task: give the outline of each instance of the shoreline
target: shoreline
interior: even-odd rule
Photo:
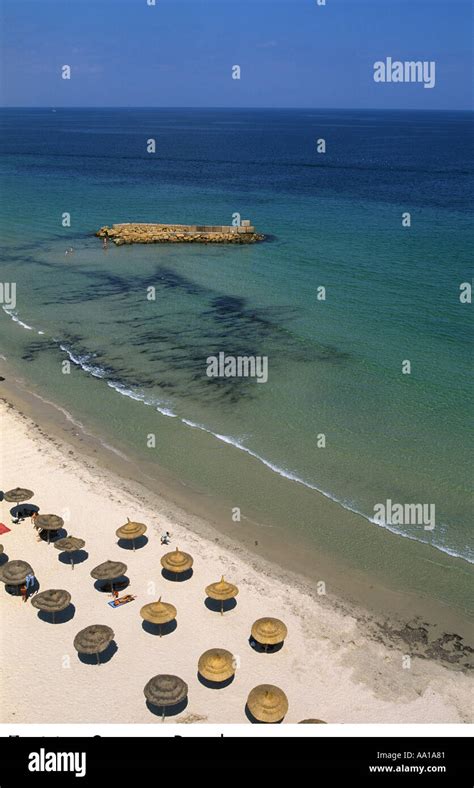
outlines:
[[[413,644],[411,670],[402,670],[402,658],[408,651],[399,648],[390,632],[377,627],[373,618],[350,610],[339,600],[324,598],[269,563],[223,544],[220,537],[195,532],[196,520],[169,504],[156,515],[158,497],[138,494],[133,482],[124,486],[122,479],[56,438],[3,398],[1,405],[2,432],[11,462],[1,473],[6,483],[30,483],[41,510],[71,508],[72,526],[65,522],[69,532],[86,539],[89,558],[73,572],[58,561],[55,549],[36,542],[26,521],[1,538],[9,557],[30,560],[44,589],[61,585],[71,590],[76,606],[76,616],[57,631],[37,618],[30,605],[23,606],[0,589],[6,624],[16,634],[0,643],[6,678],[2,692],[3,722],[155,722],[142,701],[142,686],[159,664],[174,668],[190,685],[190,708],[171,722],[247,722],[243,710],[246,693],[261,680],[271,680],[285,690],[290,700],[289,724],[314,715],[331,722],[469,722],[469,678],[463,670],[450,668],[426,643],[425,653],[417,655],[415,631],[410,629]],[[94,588],[88,574],[93,565],[106,558],[126,560],[133,593],[147,601],[145,586],[157,574],[159,531],[171,530],[172,545],[191,552],[195,559],[196,577],[185,583],[158,582],[165,599],[177,602],[179,629],[158,645],[137,624],[139,605],[112,611]],[[96,609],[101,609],[100,618],[113,626],[119,651],[96,675],[71,654],[70,670],[57,672],[54,691],[44,700],[51,682],[47,670],[20,691],[21,677],[42,659],[60,659],[71,652],[70,636],[99,616]],[[224,691],[211,693],[195,680],[197,657],[205,648],[219,645],[230,649],[242,661],[238,679]],[[289,638],[281,652],[263,659],[249,648],[246,639],[251,621],[261,613],[281,617],[289,627]],[[205,609],[201,585],[222,572],[242,589],[236,609],[221,617]],[[149,544],[134,554],[115,545],[114,530],[127,515],[148,523]],[[137,679],[130,680],[127,720],[122,719],[113,690],[117,670],[126,670],[133,662],[138,647]],[[76,675],[74,702],[65,707],[59,699]],[[2,502],[2,517],[7,523],[9,505]],[[104,523],[99,515],[105,501],[107,514]],[[83,705],[93,692],[94,708]],[[136,628],[133,644],[129,629]]]
[[[372,572],[370,563],[349,562],[320,543],[317,548],[292,530],[287,541],[284,533],[278,526],[245,516],[237,527],[229,519],[228,501],[218,500],[207,491],[177,477],[154,461],[146,463],[142,458],[126,453],[101,436],[95,424],[85,428],[79,420],[58,404],[49,400],[18,376],[15,367],[2,356],[4,369],[1,393],[21,411],[47,427],[47,433],[122,479],[134,493],[152,505],[157,500],[156,489],[160,488],[159,506],[166,510],[173,506],[180,511],[180,516],[190,518],[194,530],[208,539],[219,541],[230,549],[243,554],[248,562],[263,562],[283,579],[288,576],[303,589],[314,589],[318,580],[323,580],[328,588],[327,595],[349,610],[362,610],[364,617],[373,615],[392,629],[395,638],[407,622],[422,621],[425,626],[458,634],[469,646],[474,647],[473,618],[468,608],[459,609],[450,604],[441,583],[447,588],[452,581],[449,573],[454,570],[468,577],[472,566],[460,558],[450,556],[427,544],[406,538],[371,523],[362,516],[341,507],[322,493],[306,490],[315,509],[315,522],[328,520],[333,527],[345,517],[347,525],[358,530],[359,545],[349,545],[359,559],[369,542],[377,540],[381,566],[397,554],[399,565],[416,554],[420,573],[429,578],[434,572],[441,591],[435,598],[427,591],[392,582],[381,582],[380,574]],[[276,476],[281,485],[292,485],[291,481]],[[238,453],[237,460],[246,461],[246,455]],[[264,469],[274,482],[274,474]],[[87,378],[87,383],[94,385],[95,381]],[[345,528],[349,540],[351,531]]]
[[[173,514],[182,520],[187,519],[194,532],[210,541],[218,541],[228,549],[242,555],[247,562],[294,584],[306,592],[314,591],[320,577],[331,590],[326,595],[338,606],[365,619],[376,617],[385,631],[389,631],[388,621],[394,622],[391,629],[395,642],[402,626],[422,621],[425,626],[452,631],[461,637],[469,648],[474,646],[471,617],[413,590],[383,586],[368,571],[353,568],[329,553],[321,553],[319,562],[315,563],[313,555],[307,556],[307,544],[291,535],[291,541],[282,548],[281,532],[277,529],[246,517],[239,525],[238,533],[224,521],[222,507],[205,492],[173,476],[170,472],[153,462],[153,476],[146,468],[91,429],[87,428],[63,407],[26,388],[25,382],[19,379],[13,380],[8,369],[8,378],[3,381],[0,399],[7,402],[23,416],[47,426],[47,431],[40,429],[40,433],[68,455],[77,452],[77,461],[95,464],[99,470],[109,472],[129,488],[130,493],[148,505]],[[437,565],[435,548],[381,528],[389,543],[402,539],[427,550],[426,561]],[[336,504],[321,493],[317,493],[323,503]],[[449,557],[453,564],[462,564],[464,559]],[[161,493],[156,493],[157,479]]]

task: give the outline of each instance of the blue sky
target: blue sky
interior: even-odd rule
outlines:
[[[472,109],[472,36],[471,3],[466,0],[326,0],[326,6],[318,6],[317,0],[160,0],[151,8],[145,0],[0,0],[2,18],[0,104],[7,106],[102,106],[301,107],[444,109]],[[373,63],[389,56],[401,60],[427,60],[436,62],[436,87],[428,90],[420,84],[376,84],[373,79]],[[61,65],[72,66],[71,80],[61,80]],[[237,64],[241,67],[241,80],[231,79],[231,68]]]

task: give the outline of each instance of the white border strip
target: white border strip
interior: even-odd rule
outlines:
[[[0,737],[18,736],[23,737],[135,737],[275,737],[321,738],[342,737],[383,737],[428,737],[434,739],[438,737],[464,738],[474,736],[474,724],[327,724],[323,725],[311,724],[302,725],[296,724],[264,725],[240,724],[183,724],[158,723],[150,724],[0,724]]]

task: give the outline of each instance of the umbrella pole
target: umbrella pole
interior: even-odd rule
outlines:
[[[50,531],[48,528],[48,536],[47,543],[49,546],[50,542]]]
[[[221,600],[221,615],[223,615],[223,610],[224,602],[225,601]]]
[[[166,709],[167,708],[163,707],[162,720],[163,723],[165,719]]]
[[[134,553],[135,551],[135,541],[133,538],[132,543],[132,547]]]
[[[98,651],[96,654],[97,662],[97,664],[100,664],[100,659]]]
[[[159,635],[161,639],[162,636],[162,626],[160,623],[159,628]]]
[[[72,555],[71,554],[70,561],[72,569],[73,571],[74,569],[74,564]]]
[[[55,623],[55,613],[56,612],[52,611],[52,619],[54,625]]]

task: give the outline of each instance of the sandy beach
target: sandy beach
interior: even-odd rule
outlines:
[[[185,710],[167,721],[181,723],[249,723],[244,710],[249,690],[261,683],[275,684],[285,691],[290,705],[285,724],[313,717],[333,723],[469,723],[472,685],[465,670],[465,660],[451,665],[417,646],[409,668],[403,667],[410,650],[391,639],[390,633],[375,635],[367,611],[359,611],[288,576],[272,570],[272,564],[222,545],[218,534],[204,538],[190,515],[156,495],[150,496],[47,432],[3,398],[1,402],[1,484],[3,491],[20,485],[33,489],[42,513],[58,513],[64,520],[67,533],[85,539],[87,558],[72,570],[52,545],[37,541],[30,520],[12,525],[8,502],[0,502],[0,519],[12,530],[0,538],[8,559],[24,559],[32,565],[41,589],[66,589],[71,594],[75,614],[63,623],[53,624],[40,619],[37,610],[0,588],[2,627],[0,650],[3,672],[0,695],[2,723],[156,723],[161,720],[147,709],[142,689],[151,677],[161,672],[176,674],[189,684],[189,701]],[[117,649],[110,660],[101,665],[83,664],[72,645],[74,637],[83,627],[98,623],[113,627]],[[136,601],[115,610],[107,604],[111,597],[95,589],[90,570],[107,559],[127,563],[128,592],[136,595]],[[225,648],[234,654],[238,666],[234,681],[222,690],[208,689],[197,678],[198,657],[209,648]],[[271,654],[256,653],[248,644],[252,622],[263,616],[275,616],[286,623],[289,634],[282,650]],[[177,607],[177,629],[161,639],[143,630],[140,607],[161,597]],[[172,534],[171,549],[178,547],[194,556],[193,576],[185,582],[171,582],[161,576],[160,557],[170,549],[160,545],[160,535],[167,530]],[[205,587],[223,576],[240,588],[236,607],[222,616],[205,607]],[[118,545],[115,532],[128,518],[147,524],[147,545],[133,552]]]

